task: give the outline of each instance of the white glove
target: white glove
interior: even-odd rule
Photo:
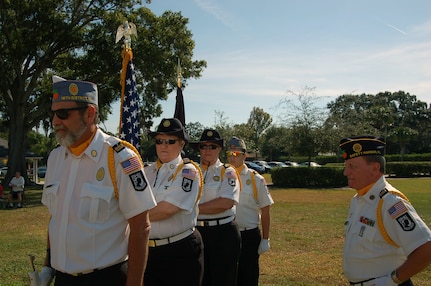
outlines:
[[[44,266],[40,272],[39,275],[39,279],[40,283],[39,286],[49,286],[51,283],[53,279],[55,274],[55,270],[53,268],[46,266]]]
[[[262,239],[259,245],[258,250],[258,254],[260,255],[264,253],[270,249],[270,246],[269,239]]]
[[[383,276],[375,279],[367,283],[369,283],[370,284],[365,284],[363,285],[376,286],[395,286],[399,285],[392,280],[390,273],[389,275]]]
[[[39,274],[38,273],[36,269],[35,271],[31,272],[29,272],[30,282],[30,286],[40,286]]]

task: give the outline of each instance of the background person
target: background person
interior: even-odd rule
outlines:
[[[244,164],[247,157],[245,141],[236,137],[232,137],[227,145],[227,154],[228,162],[235,167],[240,175],[241,187],[239,202],[236,208],[236,216],[235,220],[238,224],[241,235],[241,252],[238,271],[238,286],[257,286],[259,279],[259,256],[270,249],[269,237],[270,227],[270,207],[274,202],[266,185],[265,179],[257,172],[249,168]],[[262,235],[259,229],[260,221],[262,225]]]
[[[236,210],[235,206],[238,204],[240,187],[238,178],[234,167],[222,163],[219,159],[219,155],[223,147],[224,141],[216,130],[212,129],[205,129],[202,134],[199,142],[190,143],[191,147],[199,150],[201,158],[200,165],[204,180],[204,190],[199,205],[198,228],[202,236],[204,244],[205,267],[203,285],[214,286],[227,286],[236,285],[237,281],[238,262],[241,244],[239,231],[237,223],[234,221]]]
[[[350,281],[350,285],[413,285],[410,278],[424,269],[431,263],[431,232],[404,195],[387,182],[384,176],[385,168],[384,150],[385,146],[383,139],[370,136],[362,136],[342,139],[339,144],[345,161],[344,175],[348,178],[348,185],[357,192],[351,201],[348,216],[345,225],[345,241],[343,259],[344,276]]]
[[[144,173],[141,158],[133,149],[132,145],[104,133],[97,127],[98,99],[97,86],[89,82],[67,80],[56,78],[53,86],[54,94],[51,107],[53,114],[52,123],[59,145],[49,155],[42,199],[42,203],[47,206],[51,216],[48,229],[48,247],[46,265],[56,269],[55,285],[61,286],[66,285],[142,285],[144,270],[146,265],[150,224],[148,210],[154,207],[156,203]],[[40,276],[46,281],[50,267],[43,267]]]
[[[158,205],[150,211],[151,230],[150,234],[148,263],[144,278],[144,285],[149,286],[178,285],[199,286],[202,282],[204,262],[202,237],[196,228],[198,205],[203,183],[198,165],[187,159],[182,159],[181,152],[188,141],[188,136],[180,121],[175,118],[163,119],[155,132],[149,132],[150,136],[154,138],[158,161],[144,168],[153,190]]]
[[[22,201],[24,189],[25,182],[24,177],[21,176],[20,172],[16,172],[14,177],[10,180],[9,186],[11,189],[10,193],[8,195],[8,203],[10,208],[14,208],[13,202],[14,197],[18,200],[17,207],[20,208],[22,207]]]

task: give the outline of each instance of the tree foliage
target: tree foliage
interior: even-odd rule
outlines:
[[[327,128],[331,128],[338,138],[368,134],[369,135],[386,137],[387,143],[387,152],[392,153],[398,153],[402,155],[408,150],[412,152],[428,152],[430,147],[430,126],[431,112],[426,103],[417,100],[416,96],[412,95],[403,91],[393,92],[382,92],[375,95],[370,94],[352,95],[343,95],[328,104],[329,114],[325,124]]]
[[[206,61],[192,61],[194,45],[191,32],[186,27],[188,20],[177,13],[168,11],[158,18],[148,8],[137,6],[141,1],[129,0],[61,1],[43,0],[33,1],[19,0],[9,1],[2,1],[0,12],[0,75],[0,94],[2,103],[0,110],[2,117],[6,120],[9,133],[9,169],[24,172],[24,150],[26,135],[32,128],[41,124],[48,130],[50,125],[47,113],[49,109],[52,90],[51,75],[56,74],[65,78],[86,80],[98,83],[100,116],[102,121],[106,119],[111,103],[120,96],[121,43],[114,45],[116,28],[126,20],[136,23],[139,37],[132,43],[138,87],[141,99],[141,126],[145,128],[152,125],[152,118],[160,115],[162,111],[158,102],[165,99],[176,85],[177,64],[180,59],[184,84],[188,78],[198,78],[206,65]]]

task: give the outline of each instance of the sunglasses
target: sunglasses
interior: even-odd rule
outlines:
[[[228,151],[226,152],[227,156],[232,156],[236,157],[244,154],[244,152],[236,151]]]
[[[200,144],[199,147],[200,149],[205,150],[209,149],[210,150],[214,150],[218,148],[220,146],[213,144]]]
[[[178,141],[180,140],[174,139],[155,139],[155,143],[158,145],[160,145],[164,143],[168,145],[170,145],[174,144]]]
[[[78,110],[83,110],[88,108],[88,106],[83,106],[81,107],[77,107],[64,109],[52,110],[51,109],[52,117],[54,116],[54,113],[58,118],[62,120],[66,120],[67,119],[69,115],[69,111]]]

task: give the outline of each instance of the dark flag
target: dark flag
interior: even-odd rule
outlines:
[[[174,118],[177,118],[182,124],[185,128],[185,115],[184,100],[182,91],[181,74],[181,69],[179,59],[178,61],[178,68],[177,75],[178,73],[177,80],[177,88],[176,103],[174,115]]]
[[[141,130],[140,130],[139,107],[139,99],[136,86],[136,80],[133,62],[132,63],[133,53],[130,48],[124,48],[122,55],[123,59],[121,81],[122,88],[121,105],[121,110],[119,134],[120,138],[127,141],[133,145],[134,145],[138,151],[140,147],[140,136]]]
[[[185,126],[185,117],[184,100],[181,87],[179,85],[177,88],[176,102],[174,118],[175,118],[179,119],[183,126]]]

